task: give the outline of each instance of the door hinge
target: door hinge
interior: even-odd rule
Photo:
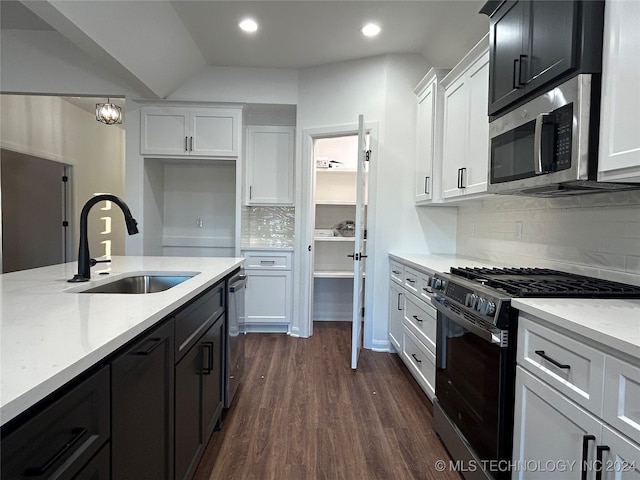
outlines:
[[[69,226],[69,222],[65,220],[62,222],[62,226],[64,227],[68,227]]]
[[[371,158],[372,149],[371,151],[370,149],[365,151],[365,161],[370,161],[370,156]]]
[[[364,317],[365,313],[365,308],[364,305],[361,309],[361,317],[365,318]]]
[[[62,177],[62,182],[68,182],[68,176],[64,175]]]

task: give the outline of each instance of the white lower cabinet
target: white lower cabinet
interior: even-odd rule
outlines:
[[[519,322],[514,425],[513,466],[512,479],[524,480],[539,479],[560,480],[567,479],[598,480],[640,480],[640,365],[631,364],[599,349],[596,343],[558,330],[549,325],[543,327],[537,319],[521,314]]]
[[[417,270],[396,260],[390,260],[389,309],[389,340],[417,382],[432,401],[435,394],[435,348],[437,318],[435,308],[430,305],[428,293],[429,289],[428,281],[433,272]]]
[[[246,250],[242,252],[246,259],[245,266],[245,272],[247,276],[247,284],[245,292],[245,308],[247,331],[288,331],[290,327],[292,314],[292,285],[291,252]]]

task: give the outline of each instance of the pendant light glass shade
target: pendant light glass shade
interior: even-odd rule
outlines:
[[[122,123],[122,110],[119,106],[115,104],[110,102],[109,98],[106,103],[96,103],[96,120],[107,125],[120,124]]]

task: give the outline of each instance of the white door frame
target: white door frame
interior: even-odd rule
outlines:
[[[306,129],[302,131],[301,174],[300,182],[298,187],[301,192],[299,206],[296,210],[296,223],[300,225],[296,239],[296,249],[299,253],[298,257],[299,301],[295,308],[292,333],[296,336],[307,337],[313,335],[313,274],[314,242],[314,219],[313,204],[315,185],[315,169],[313,163],[313,148],[315,139],[358,135],[358,126],[357,121],[352,124],[348,124]],[[369,147],[372,151],[369,164],[369,187],[367,215],[367,226],[370,230],[373,198],[371,184],[372,171],[376,168],[378,133],[378,122],[365,122],[365,129],[370,135],[370,142]],[[365,336],[370,327],[369,314],[372,308],[371,289],[373,282],[367,282],[365,290]],[[371,279],[373,261],[366,263],[366,276]]]

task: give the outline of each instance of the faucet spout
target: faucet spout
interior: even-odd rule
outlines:
[[[102,201],[110,201],[117,205],[122,210],[127,229],[129,235],[138,234],[137,222],[133,217],[126,203],[116,196],[109,194],[103,194],[92,197],[88,200],[83,207],[80,216],[80,229],[78,259],[78,272],[73,278],[67,281],[72,283],[83,282],[90,280],[90,269],[91,265],[89,251],[87,225],[89,212],[94,205]]]

